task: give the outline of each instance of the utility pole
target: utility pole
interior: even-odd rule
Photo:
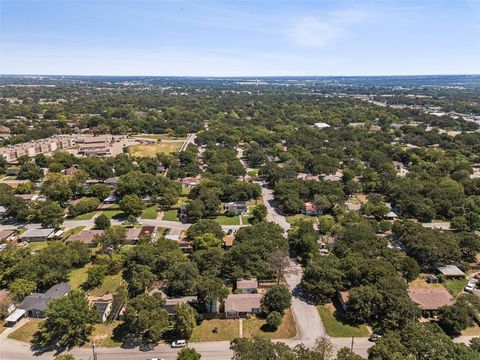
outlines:
[[[354,336],[352,336],[351,348],[350,349],[351,354],[353,354],[354,339]]]
[[[94,340],[92,343],[93,359],[93,360],[97,360],[97,355],[95,350],[96,344]]]

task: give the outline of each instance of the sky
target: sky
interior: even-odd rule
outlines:
[[[480,0],[435,0],[423,1],[405,0],[349,1],[255,0],[193,1],[127,0],[0,0],[0,74],[200,76],[286,76],[480,74]]]

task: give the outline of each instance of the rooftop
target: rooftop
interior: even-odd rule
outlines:
[[[256,288],[258,287],[258,283],[256,278],[252,278],[254,279],[237,279],[237,289],[245,289]]]
[[[435,310],[441,307],[446,305],[450,305],[454,303],[454,299],[446,289],[442,287],[433,287],[431,288],[417,288],[408,290],[408,294],[411,300],[417,304],[422,310]]]
[[[465,276],[465,273],[458,268],[457,266],[453,265],[446,265],[448,266],[439,267],[438,270],[441,273],[445,276],[461,277]]]
[[[230,294],[225,301],[225,312],[233,311],[240,312],[250,312],[254,308],[260,308],[261,304],[262,294]]]
[[[20,237],[21,239],[25,238],[38,237],[49,237],[54,232],[54,228],[41,228],[37,229],[29,229],[24,232]]]

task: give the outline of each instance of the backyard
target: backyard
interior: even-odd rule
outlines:
[[[325,305],[318,305],[317,308],[328,335],[334,337],[350,337],[354,336],[359,337],[365,337],[369,335],[369,332],[366,325],[353,326],[342,321],[336,316],[335,312],[335,308],[332,303]]]

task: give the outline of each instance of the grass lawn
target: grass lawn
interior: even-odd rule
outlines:
[[[456,297],[457,296],[461,293],[468,282],[468,280],[464,279],[458,279],[452,280],[454,279],[450,280],[447,280],[443,283],[442,284],[452,295]]]
[[[28,244],[28,248],[33,252],[35,252],[45,248],[48,246],[48,241],[42,241],[40,242],[32,242]]]
[[[350,337],[354,336],[359,337],[365,337],[369,335],[366,325],[354,326],[349,325],[343,322],[336,318],[331,309],[330,309],[320,304],[317,308],[321,317],[323,323],[325,327],[328,334],[333,337]]]
[[[240,221],[239,216],[231,217],[226,216],[222,215],[220,215],[215,218],[216,219],[212,219],[221,225],[240,225]]]
[[[247,175],[251,176],[252,177],[257,177],[258,175],[259,169],[250,169],[252,170],[248,171]]]
[[[250,224],[249,219],[252,217],[249,215],[243,215],[245,216],[241,216],[242,222],[243,225],[247,225]]]
[[[164,211],[162,220],[169,221],[179,221],[178,216],[178,209],[172,208],[174,209],[169,209],[171,210]]]
[[[20,341],[27,342],[31,342],[32,339],[34,334],[38,331],[40,323],[44,320],[34,319],[33,319],[29,321],[24,325],[13,332],[9,335],[8,334],[8,338]]]
[[[265,331],[266,320],[258,317],[253,317],[249,319],[244,319],[243,324],[243,334],[246,338],[257,336],[264,338],[275,339],[287,339],[295,337],[297,333],[295,324],[291,310],[287,309],[283,318],[282,324],[280,326],[275,332]]]
[[[233,339],[239,336],[239,320],[227,319],[222,320],[218,319],[214,319],[212,320],[205,320],[198,326],[194,330],[191,340],[192,342],[209,341],[225,341]]]
[[[477,325],[475,325],[468,328],[461,332],[461,336],[472,336],[479,337],[480,335],[480,327]]]
[[[89,220],[95,215],[96,211],[92,211],[84,214],[79,215],[76,217],[72,219],[74,220]]]
[[[302,220],[307,221],[309,221],[315,223],[317,222],[317,219],[314,217],[309,216],[301,214],[297,214],[297,215],[288,216],[286,217],[286,221],[290,224],[294,224],[294,223]]]
[[[91,264],[88,264],[81,268],[75,269],[70,272],[69,281],[68,281],[72,289],[77,289],[79,288],[81,284],[85,282],[87,278],[87,271]]]
[[[73,235],[75,235],[81,232],[85,227],[86,226],[78,226],[65,231],[64,232],[61,237],[62,237],[63,240],[65,240],[69,237]]]
[[[90,339],[95,342],[98,347],[105,347],[109,348],[114,347],[120,347],[123,343],[121,336],[115,336],[115,335],[121,327],[124,321],[114,321],[110,323],[106,323],[98,324],[94,325],[94,329]],[[84,347],[91,348],[91,340],[84,345]]]
[[[106,276],[100,286],[94,289],[90,292],[91,295],[96,296],[102,296],[108,293],[114,293],[121,284],[123,280],[122,277],[121,273],[118,274]]]
[[[182,142],[169,143],[155,142],[150,144],[140,144],[132,146],[129,149],[130,154],[135,157],[155,157],[157,153],[174,153],[178,151],[182,145]]]
[[[156,219],[157,215],[158,207],[157,205],[152,205],[154,206],[147,207],[143,212],[141,216],[142,219]]]
[[[186,137],[177,137],[164,134],[136,134],[131,137],[138,138],[159,139],[164,140],[185,140],[188,138]]]
[[[122,219],[125,217],[123,212],[119,209],[118,208],[115,208],[111,209],[103,210],[102,213],[103,214],[110,219],[114,218],[117,219]]]

